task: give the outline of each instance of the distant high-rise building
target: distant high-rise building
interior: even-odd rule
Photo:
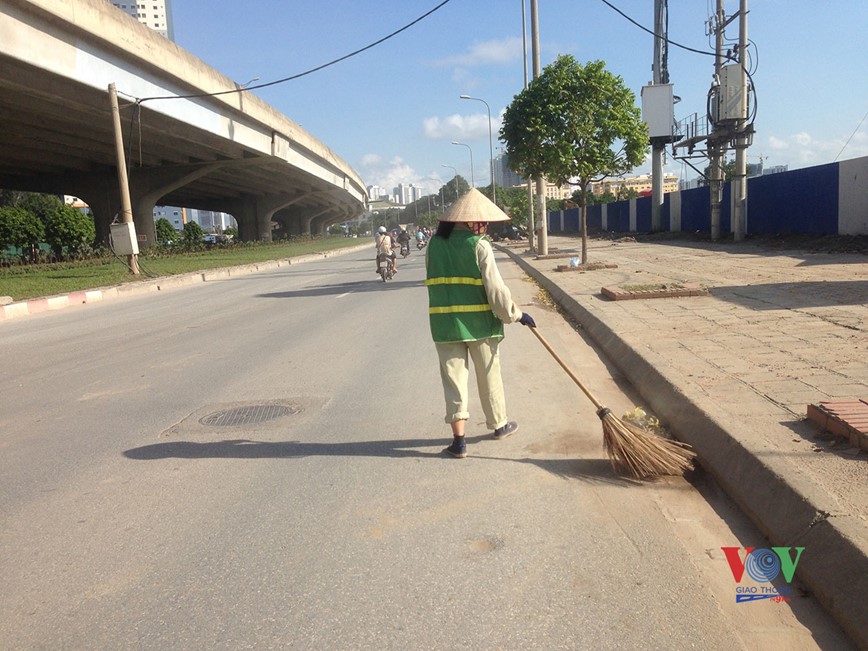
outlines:
[[[400,183],[393,191],[398,203],[402,205],[408,205],[422,198],[424,189],[414,184],[408,184]]]
[[[374,201],[379,199],[388,195],[388,193],[385,189],[380,186],[376,185],[368,185],[367,189],[369,200]]]
[[[526,180],[522,178],[508,166],[509,159],[507,154],[502,154],[495,159],[495,177],[497,185],[503,187],[513,187],[525,184]]]
[[[123,11],[158,33],[174,42],[173,22],[171,12],[171,0],[124,0],[120,2],[111,0],[112,5]]]
[[[238,228],[237,223],[233,217],[227,213],[204,210],[191,209],[189,211],[191,220],[197,222],[205,232],[222,233],[228,228]]]

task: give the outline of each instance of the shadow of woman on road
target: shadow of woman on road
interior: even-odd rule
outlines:
[[[430,439],[408,439],[329,443],[313,443],[294,441],[259,441],[247,439],[229,439],[218,441],[203,442],[185,441],[170,441],[152,444],[130,449],[123,452],[125,457],[136,460],[154,460],[171,458],[202,459],[295,459],[317,456],[342,456],[447,459],[452,463],[470,463],[474,460],[491,461],[507,461],[530,464],[565,479],[577,479],[594,482],[621,484],[633,483],[616,474],[605,459],[564,459],[495,457],[481,454],[471,454],[466,461],[453,460],[442,452],[443,442]],[[490,439],[484,436],[467,436],[468,445]],[[437,446],[437,451],[425,450]]]

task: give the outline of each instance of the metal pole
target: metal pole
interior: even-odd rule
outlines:
[[[490,170],[492,190],[492,200],[496,205],[496,187],[494,169],[493,142],[491,122],[491,114],[490,107],[486,101],[480,98],[472,97],[465,95],[461,95],[460,99],[469,99],[482,102],[487,107],[488,118],[490,153]]]
[[[538,222],[538,244],[537,251],[539,255],[548,255],[547,232],[547,219],[545,189],[545,179],[541,177],[536,179],[536,187],[539,217]],[[531,34],[533,61],[533,73],[534,79],[538,78],[541,73],[538,18],[537,5],[537,0],[531,0]]]
[[[454,182],[454,188],[456,196],[456,201],[459,196],[457,182],[458,173],[456,168],[452,166],[444,164],[441,164],[441,166],[449,168],[453,170],[454,174],[453,180]]]
[[[471,147],[465,143],[455,141],[451,141],[453,145],[459,145],[467,147],[470,153],[471,178],[471,187],[475,187],[475,179],[473,165],[473,156]]]
[[[733,192],[734,200],[733,223],[732,227],[734,241],[741,241],[745,238],[746,228],[747,180],[746,173],[746,154],[747,144],[744,132],[746,125],[747,111],[737,123],[737,129],[735,165]],[[747,78],[746,74],[747,20],[747,0],[740,0],[739,19],[739,54],[738,58],[740,91],[744,100],[744,105],[747,110]]]
[[[133,234],[135,231],[127,174],[119,107],[117,97],[116,87],[114,83],[110,83],[108,89],[113,119],[113,126],[115,138],[121,208],[122,222],[133,224]],[[128,264],[131,272],[136,276],[140,273],[136,254],[127,255]]]
[[[716,123],[712,125],[712,132],[709,139],[710,187],[710,234],[713,241],[720,240],[721,216],[722,186],[724,181],[723,162],[725,148],[718,132],[718,127]],[[724,0],[717,0],[714,22],[715,38],[715,77],[719,82],[723,59],[723,32],[725,23]],[[713,107],[712,116],[716,115],[716,111]],[[718,101],[717,98],[712,98],[713,102]]]
[[[534,229],[535,225],[533,199],[533,180],[528,177],[527,182],[528,214],[527,221],[528,239],[528,243],[530,250],[534,250]],[[524,88],[528,88],[528,71],[527,62],[528,58],[527,47],[527,37],[525,0],[522,0],[522,29]]]
[[[668,83],[666,39],[667,35],[666,24],[667,0],[656,0],[654,7],[654,27],[655,31],[654,48],[653,84],[657,85]],[[665,143],[655,138],[652,142],[652,162],[651,231],[657,231],[661,230],[661,211],[663,203],[663,167],[665,151]]]

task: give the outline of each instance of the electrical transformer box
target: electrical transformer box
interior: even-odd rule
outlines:
[[[671,139],[674,132],[674,112],[673,89],[672,84],[655,84],[644,86],[641,91],[642,111],[642,118],[648,125],[650,138],[664,138]]]
[[[746,85],[742,81],[740,64],[731,64],[721,67],[720,72],[720,84],[717,97],[717,122],[733,122],[747,119],[747,108]]]
[[[137,255],[139,252],[134,223],[130,222],[127,223],[111,224],[110,231],[113,251],[118,255]]]

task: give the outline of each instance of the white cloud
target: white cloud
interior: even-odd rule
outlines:
[[[497,40],[492,40],[474,43],[463,53],[441,59],[435,62],[437,65],[448,66],[452,65],[457,66],[471,67],[487,65],[498,65],[512,63],[521,59],[522,53],[522,39],[518,37],[509,37]]]
[[[770,136],[767,141],[769,146],[772,150],[779,151],[783,151],[789,149],[789,145],[786,141],[781,139],[774,136]]]
[[[416,172],[414,168],[407,164],[401,156],[394,156],[387,162],[382,156],[375,154],[366,154],[361,158],[360,169],[361,175],[367,185],[378,185],[390,193],[399,183],[425,185],[421,180],[420,174]]]
[[[489,137],[489,124],[487,112],[465,115],[454,114],[444,118],[434,117],[428,117],[423,120],[423,132],[426,138],[437,140],[480,140],[487,141]],[[501,116],[492,117],[491,131],[492,135],[496,140],[501,124]]]
[[[377,154],[366,154],[362,156],[361,163],[361,167],[368,167],[377,165],[381,163],[382,161],[381,157]]]
[[[797,144],[803,147],[810,146],[813,141],[810,135],[804,132],[800,132],[794,136],[794,139]]]
[[[801,132],[786,136],[769,136],[765,141],[765,145],[755,145],[751,150],[751,154],[755,152],[760,156],[769,151],[763,152],[759,149],[764,146],[774,154],[774,160],[768,164],[786,164],[793,169],[826,163],[834,161],[836,157],[840,160],[868,155],[868,128],[864,128],[852,135],[848,143],[846,138],[836,138],[828,139],[818,138],[807,132]]]

